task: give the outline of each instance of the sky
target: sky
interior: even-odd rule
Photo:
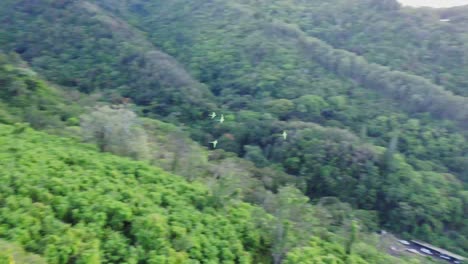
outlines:
[[[468,0],[398,0],[401,4],[405,5],[414,6],[421,6],[440,7],[448,7],[462,5],[468,5]]]

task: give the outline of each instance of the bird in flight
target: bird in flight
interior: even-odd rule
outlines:
[[[209,142],[212,144],[213,144],[213,148],[217,148],[216,147],[218,143],[218,140],[214,140],[214,141]]]
[[[285,141],[287,138],[287,132],[285,131],[283,131],[282,136]]]
[[[212,112],[210,115],[211,119],[213,119],[217,116],[215,112]]]
[[[225,119],[224,120],[224,115],[222,114],[219,120],[220,123],[223,123]]]

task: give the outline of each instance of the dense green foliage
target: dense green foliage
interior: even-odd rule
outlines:
[[[0,53],[0,122],[5,123],[12,123],[24,121],[29,123],[36,128],[47,129],[53,127],[57,127],[64,126],[64,122],[69,121],[78,111],[75,104],[70,104],[59,90],[53,88],[38,77],[36,73],[30,69],[15,55],[7,56]]]
[[[140,104],[151,106],[155,111],[166,115],[172,112],[182,111],[187,115],[200,116],[200,110],[195,107],[209,107],[207,100],[210,96],[206,88],[192,79],[174,59],[159,51],[141,36],[141,32],[131,31],[125,23],[100,11],[97,6],[83,1],[64,1],[60,2],[36,1],[20,1],[3,1],[0,16],[9,18],[2,22],[0,43],[2,48],[16,51],[49,80],[62,85],[75,87],[84,92],[103,90],[110,88],[118,90],[120,94],[132,98]],[[116,99],[112,94],[108,94],[108,100]],[[53,21],[53,28],[48,24]]]
[[[347,1],[343,0],[321,1],[296,1],[300,4],[292,4],[288,1],[257,1],[243,0],[239,2],[247,6],[255,6],[258,14],[267,15],[295,24],[308,35],[324,40],[336,48],[345,49],[364,57],[369,61],[395,69],[420,75],[460,95],[468,95],[466,88],[467,84],[465,73],[467,69],[466,57],[468,32],[465,26],[467,22],[466,8],[454,8],[450,10],[429,10],[401,8],[395,0],[384,1],[370,0]],[[441,18],[450,19],[449,23],[440,21]]]
[[[0,240],[0,263],[3,264],[29,263],[34,264],[46,264],[46,261],[40,257],[36,255],[28,253],[21,247],[12,243],[4,241],[5,240]]]
[[[347,52],[335,50],[319,40],[307,37],[292,25],[273,22],[264,17],[249,12],[243,6],[218,2],[201,4],[190,1],[151,2],[132,1],[134,16],[128,15],[152,36],[153,41],[191,67],[195,76],[207,84],[229,109],[249,108],[257,112],[268,111],[273,117],[252,112],[241,111],[234,116],[231,123],[220,126],[213,132],[215,138],[231,133],[240,145],[257,145],[267,159],[281,163],[286,171],[306,179],[310,196],[335,195],[362,208],[380,210],[383,223],[401,232],[409,232],[433,241],[438,241],[423,234],[430,229],[440,231],[454,223],[462,230],[466,230],[466,222],[463,217],[466,200],[462,187],[452,176],[446,177],[446,172],[451,171],[465,179],[466,173],[460,165],[466,161],[467,146],[463,128],[458,130],[448,121],[436,121],[434,117],[442,117],[463,123],[466,118],[466,98],[457,97],[419,77],[392,71],[381,66],[368,64],[365,60]],[[350,135],[342,139],[330,137],[322,138],[311,132],[306,137],[301,130],[308,126],[275,122],[275,117],[284,120],[298,119],[331,125],[349,127],[357,132],[363,131],[360,140]],[[387,167],[384,151],[359,147],[362,139],[386,147],[394,133],[398,133],[398,150],[405,154],[413,169],[401,158],[396,160],[391,171]],[[444,198],[439,197],[434,200],[453,205],[451,195],[455,194],[458,206],[452,213],[446,213],[447,206],[429,201],[424,197],[435,197],[419,192],[426,184],[433,185]],[[301,138],[282,144],[277,134],[284,128],[294,131]],[[350,78],[367,87],[382,89],[383,93],[375,95],[341,79],[337,75]],[[409,100],[403,106],[404,111],[392,107],[388,100],[382,98],[386,93],[400,101]],[[466,240],[463,235],[456,238],[444,239],[446,246],[456,240],[462,248]],[[243,154],[239,145],[226,143],[220,147]],[[313,61],[305,61],[299,58],[304,50]],[[457,215],[458,220],[442,220],[444,215]],[[332,90],[329,85],[313,82],[314,75],[318,82],[335,82]],[[252,147],[244,149],[246,157],[252,157]],[[285,50],[288,45],[300,46],[300,50]],[[414,114],[423,111],[431,112],[433,117]],[[426,208],[421,215],[411,208]],[[333,130],[325,129],[324,135],[334,135]],[[258,151],[256,161],[265,163]],[[409,217],[410,221],[399,222],[402,216]],[[419,231],[425,222],[427,231]],[[436,178],[443,179],[444,184],[438,184]],[[442,192],[446,183],[452,186]],[[191,30],[194,24],[201,30]],[[325,68],[335,74],[325,73]],[[349,90],[339,91],[347,86]],[[264,52],[261,56],[254,52]],[[420,194],[419,198],[410,196]],[[117,8],[109,5],[109,9]]]
[[[97,153],[90,146],[78,146],[71,140],[49,137],[41,133],[34,133],[27,129],[22,132],[9,127],[1,126],[1,183],[0,236],[24,244],[26,249],[44,255],[50,263],[67,263],[71,260],[76,263],[135,263],[143,260],[156,263],[184,263],[189,259],[204,261],[250,263],[261,250],[261,236],[252,223],[252,207],[245,204],[228,206],[222,211],[215,210],[210,204],[210,197],[206,190],[196,185],[190,185],[177,178],[145,164]]]
[[[414,112],[427,111],[461,121],[466,119],[466,99],[453,96],[421,78],[387,70],[379,66],[367,64],[364,60],[342,51],[335,51],[321,41],[303,36],[294,39],[300,32],[292,26],[288,27],[278,22],[272,23],[267,19],[248,12],[240,6],[222,3],[200,5],[190,1],[173,1],[169,3],[140,3],[134,0],[135,16],[129,15],[133,21],[138,19],[153,41],[185,63],[200,80],[207,83],[223,105],[234,111],[247,108],[257,112],[267,112],[283,120],[298,119],[349,128],[357,133],[365,129],[370,140],[379,145],[386,146],[393,131],[400,130],[399,151],[428,162],[437,170],[445,171],[444,166],[456,173],[462,170],[450,168],[454,158],[462,160],[467,151],[464,130],[454,133],[454,128],[450,121],[441,122]],[[367,76],[366,67],[370,67],[376,72],[361,81],[385,93],[373,93],[339,77],[332,72],[357,80],[356,73],[346,73],[350,67],[356,72],[360,71],[361,76]],[[421,133],[431,134],[431,142],[443,140],[444,144],[436,143],[438,149],[425,148],[415,142],[420,135],[407,130],[405,123],[415,124],[415,119]],[[265,133],[256,133],[263,135],[250,140],[244,135],[236,137],[238,145],[230,150],[242,153],[242,145],[258,145]],[[398,101],[411,100],[403,105],[404,111],[387,99],[386,92],[394,95]],[[344,69],[329,66],[337,60],[341,61],[341,57],[351,60]],[[398,85],[407,81],[404,92]],[[262,123],[263,130],[275,129]],[[382,78],[382,74],[395,77],[394,79]],[[202,30],[190,30],[195,25]],[[299,50],[291,49],[301,43]],[[313,55],[313,60],[303,60]],[[310,100],[310,95],[315,95],[315,100]],[[353,65],[353,60],[362,65]],[[455,152],[446,152],[445,147]],[[240,127],[251,128],[250,124],[244,126]],[[237,115],[237,121],[243,117]],[[239,124],[232,125],[239,129]],[[148,16],[155,13],[159,16]]]
[[[265,202],[265,210],[271,211],[272,215],[267,214],[260,208],[232,199],[221,207],[207,189],[198,184],[190,184],[177,176],[168,174],[145,163],[97,152],[94,146],[77,144],[75,140],[54,137],[34,131],[24,126],[10,126],[0,125],[0,165],[3,169],[0,173],[0,237],[21,244],[27,250],[44,256],[48,263],[268,263],[270,246],[273,254],[281,252],[280,258],[286,257],[291,249],[298,248],[288,259],[289,263],[294,263],[300,245],[309,246],[303,249],[314,258],[329,258],[330,252],[338,252],[334,258],[351,263],[367,263],[359,253],[345,254],[339,239],[333,239],[327,231],[319,231],[325,222],[318,219],[327,214],[323,209],[317,214],[306,198],[298,190],[291,187],[282,188],[276,196],[272,194]],[[394,263],[395,259],[374,249],[372,257],[386,259],[384,263]],[[8,258],[14,257],[20,264],[23,257],[16,257],[21,251],[10,246]],[[324,235],[328,242],[317,237],[312,238],[311,230]],[[309,239],[319,244],[310,249]],[[28,263],[42,263],[39,258]],[[365,244],[372,252],[372,246]]]
[[[466,76],[468,53],[465,9],[421,10],[402,8],[393,0],[316,1],[258,0],[211,1],[175,0],[168,1],[116,0],[84,1],[4,0],[0,11],[0,49],[18,54],[46,79],[67,87],[64,92],[47,84],[14,55],[0,57],[0,123],[30,122],[33,127],[56,133],[66,126],[67,135],[83,135],[84,140],[96,144],[99,150],[144,160],[194,181],[201,181],[208,184],[212,198],[200,198],[207,194],[206,190],[193,191],[204,206],[186,203],[211,218],[205,210],[231,207],[232,198],[259,204],[273,217],[281,220],[282,214],[268,207],[268,202],[282,204],[272,194],[284,189],[283,185],[294,184],[315,202],[333,196],[357,209],[348,220],[359,219],[370,232],[382,226],[409,238],[416,237],[466,255],[468,251],[467,195],[468,171],[468,105]],[[233,237],[244,247],[237,249],[236,258],[246,254],[259,262],[269,255],[277,262],[295,263],[305,255],[313,261],[347,261],[353,239],[342,238],[338,246],[322,237],[297,239],[297,235],[274,244],[266,237],[282,229],[283,225],[270,225],[277,229],[257,232],[257,244],[249,248],[240,232]],[[96,107],[84,113],[82,101],[69,99],[77,91],[100,94],[99,99],[112,103],[125,103],[125,107]],[[80,221],[79,231],[86,243],[76,251],[93,252],[104,236],[88,237],[90,221],[80,218],[74,222],[60,218],[74,227]],[[122,254],[137,260],[147,248],[135,244],[138,239],[133,232],[124,235],[135,250]],[[168,234],[165,257],[193,257],[191,251],[178,250]],[[218,140],[218,150],[209,152],[187,138],[187,132],[199,143],[208,147],[213,140]],[[149,119],[138,119],[129,108],[144,116],[172,122],[175,126]],[[308,234],[297,219],[284,219],[298,226],[294,232]],[[25,245],[26,249],[47,255],[45,248]],[[248,223],[252,213],[242,206],[231,209],[246,212]],[[104,169],[93,174],[99,180],[106,173]],[[219,114],[214,120],[207,117],[213,110]],[[439,18],[452,18],[451,22],[440,22]],[[46,146],[52,148],[63,143],[56,142]],[[282,137],[282,131],[288,131],[287,140]],[[81,210],[82,204],[74,204],[75,210]],[[162,219],[170,219],[170,215],[161,214]],[[326,260],[321,254],[333,256]],[[220,113],[226,121],[220,122]]]

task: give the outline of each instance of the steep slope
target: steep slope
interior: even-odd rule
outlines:
[[[400,130],[399,150],[405,154],[421,160],[431,160],[439,165],[443,164],[459,174],[461,170],[451,167],[453,157],[463,157],[467,151],[466,144],[455,144],[463,147],[457,153],[440,149],[428,152],[416,144],[408,144],[419,139],[405,127],[415,122],[422,126],[419,133],[432,130],[445,131],[441,139],[454,136],[464,141],[465,128],[457,130],[462,134],[453,133],[454,128],[449,121],[432,120],[421,113],[427,112],[444,119],[452,119],[464,127],[467,116],[467,99],[452,94],[422,78],[368,63],[362,58],[341,50],[336,50],[317,39],[310,38],[293,25],[272,21],[262,12],[254,13],[255,7],[217,1],[200,5],[192,1],[153,2],[145,3],[135,0],[116,4],[111,1],[99,1],[104,7],[122,15],[147,32],[152,40],[190,67],[194,75],[208,84],[214,93],[223,100],[224,106],[234,110],[247,108],[259,112],[268,112],[282,119],[297,119],[322,123],[326,125],[347,127],[359,134],[363,129],[368,130],[370,138],[376,144],[385,145],[390,141],[389,132]],[[257,144],[260,140],[256,139],[239,144]],[[356,86],[356,81],[375,92]],[[301,96],[316,96],[308,101]],[[370,127],[385,130],[371,132]],[[389,124],[384,119],[393,121]],[[354,81],[345,80],[342,76]],[[230,150],[238,151],[239,147]]]
[[[352,54],[337,50],[315,38],[308,38],[293,24],[270,22],[270,18],[260,11],[256,14],[244,10],[256,10],[254,6],[219,3],[199,6],[189,1],[177,1],[170,4],[146,4],[135,1],[128,4],[135,14],[131,19],[139,19],[139,25],[151,35],[154,41],[169,51],[173,51],[180,60],[189,65],[194,65],[193,70],[202,81],[207,81],[216,94],[222,94],[222,88],[226,94],[254,94],[258,97],[264,98],[269,95],[282,98],[293,98],[309,93],[327,96],[320,84],[327,81],[327,77],[336,81],[338,75],[357,81],[364,86],[387,94],[401,102],[399,105],[411,112],[428,112],[437,117],[454,120],[464,124],[468,115],[466,98],[456,96],[424,79],[368,63],[363,59]],[[305,50],[286,50],[286,47],[296,46],[298,41],[305,46]],[[197,24],[200,30],[186,31],[190,24]],[[320,66],[333,73],[325,75]],[[185,14],[181,6],[193,12]],[[307,62],[303,61],[304,56],[313,60]],[[159,16],[145,17],[145,14],[155,14]],[[315,86],[313,81],[318,79],[320,83]],[[266,44],[270,45],[269,49],[261,46]],[[351,86],[343,82],[339,86]],[[209,20],[210,16],[220,19]],[[345,91],[334,90],[340,94]],[[140,7],[132,9],[132,5]],[[298,86],[303,89],[297,91]]]
[[[108,91],[110,100],[113,93],[129,97],[139,104],[148,106],[149,110],[161,115],[183,113],[182,118],[199,117],[201,112],[213,107],[208,100],[212,97],[206,87],[193,80],[175,60],[158,50],[147,41],[140,32],[130,28],[126,23],[104,12],[97,6],[85,1],[67,1],[51,3],[47,1],[26,1],[4,1],[0,10],[2,28],[0,44],[4,49],[16,51],[38,71],[52,81],[65,86],[75,87],[84,92],[99,90]]]
[[[281,252],[280,256],[290,263],[301,263],[300,256],[306,252],[308,261],[328,260],[337,263],[375,263],[376,258],[382,263],[420,263],[416,260],[407,262],[405,258],[397,259],[379,251],[363,239],[354,252],[345,251],[341,241],[348,241],[346,235],[327,233],[322,230],[326,223],[319,223],[318,218],[325,219],[330,214],[322,208],[317,215],[300,224],[296,222],[313,208],[299,191],[290,187],[280,190],[277,196],[267,201],[266,207],[274,205],[276,198],[280,201],[278,205],[282,212],[269,215],[259,208],[239,201],[234,198],[220,207],[205,187],[195,183],[188,183],[178,176],[169,174],[148,164],[97,152],[95,146],[78,144],[75,140],[55,137],[34,131],[26,127],[0,125],[0,184],[0,238],[15,242],[23,246],[26,250],[43,256],[47,263],[195,263],[271,263],[268,251]],[[44,263],[41,258],[23,253],[8,243],[8,247],[12,254],[6,257],[17,263]],[[288,234],[275,233],[272,227],[284,224]],[[302,248],[299,240],[309,242]],[[0,262],[5,258],[1,252]],[[0,249],[6,243],[0,242]],[[288,251],[296,249],[289,256]]]
[[[348,73],[351,62],[363,62],[349,54],[335,51],[328,46],[315,40],[304,47],[314,52],[312,60],[303,60],[309,52],[290,48],[297,45],[297,30],[277,23],[270,23],[259,15],[252,14],[241,5],[208,4],[198,5],[189,1],[174,1],[169,4],[126,2],[99,1],[120,16],[128,14],[127,5],[136,12],[136,16],[127,19],[146,31],[152,41],[175,55],[190,68],[196,77],[206,83],[224,105],[232,110],[248,108],[255,111],[268,111],[284,119],[298,118],[328,125],[346,127],[358,133],[364,128],[374,127],[377,120],[384,116],[394,115],[398,123],[408,123],[412,116],[420,120],[421,130],[453,131],[451,123],[432,120],[412,112],[432,112],[439,116],[462,121],[466,118],[465,100],[451,96],[423,80],[377,67],[371,76],[363,80],[363,84],[377,88],[375,92],[364,89],[338,76],[334,72],[349,78],[360,79],[356,75],[367,76],[375,66],[360,63],[366,66],[356,73]],[[133,97],[138,104],[145,106],[145,112],[160,115],[171,115],[190,122],[192,127],[198,127],[213,135],[213,130],[207,130],[207,124],[200,120],[201,114],[214,107],[214,99],[208,96],[194,100],[192,90],[182,90],[174,86],[159,85],[159,75],[171,79],[187,78],[165,73],[164,69],[172,67],[157,67],[150,71],[146,69],[146,62],[135,65],[135,75],[129,76],[121,73],[134,73],[127,66],[124,70],[114,71],[118,76],[110,77],[108,70],[115,65],[116,51],[124,52],[118,46],[134,39],[144,47],[147,42],[143,39],[134,37],[135,30],[113,30],[127,36],[124,43],[120,37],[102,39],[112,47],[104,45],[97,46],[88,40],[101,36],[88,25],[88,35],[75,34],[68,17],[79,16],[81,8],[96,10],[96,7],[86,2],[77,1],[63,6],[52,6],[42,3],[43,8],[51,8],[49,15],[64,16],[55,24],[61,26],[60,34],[39,33],[49,28],[45,22],[27,23],[28,27],[22,27],[21,16],[29,20],[39,15],[29,16],[27,12],[16,12],[5,24],[11,38],[7,46],[22,51],[25,58],[30,60],[36,69],[42,72],[45,68],[34,63],[44,57],[41,53],[50,53],[57,59],[59,54],[51,53],[52,48],[61,50],[62,61],[55,59],[55,63],[48,62],[47,67],[53,67],[48,76],[72,74],[75,79],[79,76],[87,76],[82,80],[90,87],[111,78],[115,84],[110,88],[120,87],[115,95],[109,94],[108,99],[121,95]],[[451,166],[453,157],[463,157],[466,149],[451,151],[440,149],[427,151],[407,142],[416,140],[404,130],[398,150],[417,159],[428,160],[447,167],[458,174],[460,170]],[[403,130],[398,125],[377,125],[385,130],[370,135],[376,144],[387,145],[391,130]],[[122,28],[129,28],[126,24],[95,11],[83,11],[88,17],[80,22],[95,21],[95,27],[104,21],[113,21]],[[306,100],[298,100],[302,95],[319,95],[313,112],[304,107]],[[287,110],[280,113],[271,109],[279,106],[272,98],[298,99],[297,103],[285,101]],[[242,146],[257,142],[239,142],[231,150],[242,153]],[[78,56],[79,52],[86,54],[102,54],[86,62],[86,56]],[[407,100],[403,105],[410,113],[402,112],[396,102],[401,100]],[[32,54],[20,47],[28,43],[36,52]],[[88,47],[81,51],[73,46],[77,44],[90,43]],[[381,95],[381,90],[398,100],[393,102]],[[73,34],[78,39],[70,43],[65,34]],[[48,41],[26,41],[30,35]],[[5,4],[2,10],[10,12],[12,7]],[[90,70],[99,73],[95,78],[89,75]],[[18,7],[27,8],[29,3],[25,2]],[[200,135],[197,139],[206,141],[206,136]],[[30,34],[15,34],[11,32],[27,32]],[[101,66],[109,69],[105,71],[98,70]],[[333,52],[328,56],[319,56],[324,53]],[[442,153],[442,156],[432,157],[435,153]],[[213,20],[209,16],[223,18]],[[62,47],[56,43],[68,43]],[[343,61],[339,66],[331,65]],[[100,14],[96,19],[92,14]],[[402,81],[406,87],[400,88]],[[265,103],[272,106],[264,108]],[[157,15],[148,17],[152,12]],[[455,144],[463,148],[464,144]],[[90,83],[93,78],[97,81]]]
[[[466,141],[466,98],[454,95],[426,79],[371,63],[344,50],[339,50],[320,40],[307,35],[306,30],[293,23],[296,17],[274,16],[246,1],[212,1],[203,3],[185,0],[163,1],[124,1],[102,0],[94,4],[84,1],[53,2],[43,1],[24,1],[16,5],[10,1],[0,9],[13,15],[1,21],[6,27],[4,47],[18,52],[48,78],[86,91],[107,86],[119,88],[106,90],[110,101],[121,96],[131,96],[146,114],[168,116],[168,120],[182,119],[189,126],[194,138],[207,145],[211,140],[219,139],[219,147],[256,162],[258,166],[271,166],[295,175],[306,193],[314,199],[331,194],[362,209],[378,210],[381,224],[402,233],[410,233],[463,252],[466,226],[463,216],[467,201],[463,186],[451,173],[465,180],[468,148]],[[161,59],[161,52],[151,64],[140,56],[156,45],[178,59],[202,84],[194,82],[207,92],[191,97],[192,86],[172,85],[171,81],[186,80],[188,75],[179,68],[167,73],[176,63],[171,59]],[[218,102],[221,106],[226,122],[202,116]],[[288,140],[282,140],[281,132],[288,130]],[[41,65],[44,54],[53,59]],[[158,63],[171,60],[171,68]],[[49,15],[58,23],[53,25],[47,21]],[[54,26],[58,27],[54,34],[48,34]],[[128,57],[131,67],[124,63]],[[388,147],[380,148],[365,143]],[[79,76],[79,83],[72,80]],[[211,96],[207,88],[217,97]]]
[[[396,195],[397,181],[408,186],[404,175],[419,179],[410,189],[424,188],[424,178],[428,171],[441,169],[436,166],[431,168],[426,165],[442,161],[455,172],[463,174],[462,164],[467,151],[464,136],[453,131],[467,132],[463,126],[467,117],[466,98],[456,96],[425,79],[366,62],[363,58],[342,50],[338,50],[317,39],[311,38],[294,25],[276,21],[252,5],[244,5],[231,2],[214,1],[202,4],[191,1],[154,2],[130,1],[115,4],[111,1],[100,1],[104,8],[123,15],[148,34],[152,40],[190,67],[195,76],[209,84],[210,88],[232,109],[248,108],[257,111],[266,111],[284,120],[299,119],[337,125],[328,120],[339,121],[350,127],[364,123],[365,135],[376,139],[385,136],[388,142],[376,141],[385,146],[395,134],[391,135],[392,130],[399,130],[399,148],[421,172],[415,173],[402,172],[410,167],[405,165],[395,170],[384,185],[379,178],[386,174],[384,164],[379,164],[377,175],[368,177],[385,186],[393,186],[377,192],[376,206],[382,212],[395,207],[394,221],[383,220],[388,224],[396,223],[406,209],[403,201],[420,201],[409,207],[419,208],[432,202]],[[288,172],[310,179],[318,178],[309,182],[310,194],[337,195],[348,201],[351,196],[367,204],[372,194],[359,195],[343,192],[345,184],[353,190],[372,190],[371,183],[364,187],[362,171],[372,175],[373,171],[369,165],[375,154],[370,154],[353,173],[353,166],[346,166],[346,151],[325,153],[317,150],[327,144],[322,141],[312,144],[303,139],[290,143],[292,152],[284,151],[273,135],[283,129],[294,130],[298,136],[304,133],[296,126],[276,123],[268,117],[251,113],[237,113],[231,125],[223,125],[215,136],[230,133],[243,144],[260,145],[266,158],[281,162]],[[460,146],[456,155],[453,148],[448,152],[442,149],[426,152],[431,148],[421,148],[417,142],[436,126],[445,134],[439,134],[441,142],[438,146]],[[456,130],[448,122],[444,124],[416,112],[430,112],[433,116],[458,122],[462,127]],[[368,90],[363,91],[353,83],[338,77],[337,74],[380,92],[374,94]],[[408,226],[399,232],[425,233]],[[399,106],[407,111],[393,107],[387,97],[393,97]],[[333,88],[326,89],[320,84],[335,81]],[[349,118],[350,109],[358,110],[357,117]],[[353,149],[353,155],[365,155],[366,151]],[[250,102],[263,102],[263,109]],[[227,149],[239,152],[233,145],[227,145]],[[352,181],[359,182],[363,187],[355,188]],[[239,123],[243,124],[247,131],[239,131]],[[339,166],[329,160],[337,156]],[[346,95],[347,102],[343,100],[336,95]],[[349,175],[355,180],[342,181]],[[454,144],[445,145],[450,137]],[[301,97],[312,93],[316,97]],[[461,185],[456,180],[452,186]],[[353,106],[341,108],[347,103]],[[339,115],[343,111],[349,115]],[[419,127],[423,121],[425,128]],[[314,162],[306,162],[313,157]],[[310,149],[312,153],[304,156]],[[388,215],[382,219],[393,218]],[[323,155],[323,162],[318,162]],[[437,225],[429,224],[433,228]]]
[[[277,18],[286,19],[291,23],[297,24],[307,34],[324,40],[336,48],[345,49],[364,57],[371,62],[390,67],[397,70],[408,72],[421,76],[460,95],[468,96],[465,74],[467,70],[468,48],[467,42],[468,32],[465,25],[468,21],[462,16],[456,14],[466,12],[466,7],[458,7],[445,10],[403,8],[394,0],[385,1],[365,0],[350,1],[336,0],[324,2],[320,1],[296,1],[295,5],[288,1],[253,1],[245,0],[240,2],[256,7],[262,14],[269,14]],[[439,21],[447,18],[451,21]]]
[[[291,76],[297,76],[299,80],[307,79],[317,68],[317,63],[333,73],[356,81],[365,87],[385,92],[398,99],[406,109],[416,112],[429,112],[435,116],[450,119],[463,123],[468,119],[467,99],[452,94],[422,78],[393,71],[391,69],[368,63],[364,59],[342,51],[336,50],[317,39],[307,38],[299,23],[294,24],[297,17],[305,12],[302,8],[306,8],[310,5],[290,5],[298,8],[302,13],[289,12],[287,2],[283,2],[285,15],[268,15],[269,11],[257,7],[255,2],[242,1],[227,3],[217,1],[201,5],[188,1],[178,1],[167,3],[145,3],[137,0],[126,3],[136,16],[131,19],[139,19],[139,25],[152,36],[153,41],[170,50],[175,49],[177,57],[189,65],[195,64],[195,70],[207,71],[198,78],[209,81],[212,89],[233,89],[242,95],[248,87],[236,86],[249,83],[249,80],[235,80],[236,87],[218,87],[213,81],[242,76],[247,78],[249,69],[254,67],[259,79],[251,81],[253,85],[257,81],[257,90],[250,85],[250,94],[269,93],[276,97],[294,97],[293,93],[286,95],[272,93],[285,85],[282,75],[287,72]],[[256,45],[270,43],[270,50],[266,49],[263,54],[252,54],[257,48],[248,52],[243,51],[256,44],[249,38],[257,36]],[[198,54],[218,59],[223,68],[209,71],[199,64],[213,64],[214,61],[206,60],[204,56],[200,58]],[[265,67],[279,76],[269,81],[276,87],[262,87],[258,85],[268,81],[261,79],[268,76]],[[281,47],[294,45],[297,41],[307,47],[304,51],[285,51]],[[197,24],[199,30],[186,31],[188,24]],[[301,86],[297,79],[290,81],[289,85],[293,87]],[[308,74],[298,75],[296,68],[306,70]],[[263,2],[266,7],[275,8],[274,4]],[[300,61],[306,55],[312,62]],[[271,70],[271,63],[282,63]],[[185,13],[181,7],[185,5],[185,10],[191,10],[191,13]],[[174,38],[179,31],[183,37]],[[262,59],[267,60],[266,65],[262,64]],[[223,34],[215,37],[215,32]],[[213,49],[216,50],[216,55],[212,55]],[[279,21],[270,22],[278,17]],[[238,38],[247,35],[246,39]],[[107,5],[104,0],[101,5]],[[277,1],[282,8],[281,1]],[[155,12],[159,16],[152,16]],[[291,89],[284,89],[291,93]],[[282,23],[292,21],[290,24]],[[117,8],[108,4],[113,9]],[[377,43],[376,47],[382,46]]]
[[[174,176],[145,164],[95,152],[92,147],[78,145],[72,140],[56,138],[28,130],[18,130],[1,125],[0,129],[1,181],[0,237],[20,243],[28,250],[44,255],[50,263],[97,263],[102,262],[119,263],[139,261],[163,261],[183,263],[189,259],[203,261],[234,261],[238,263],[250,263],[261,250],[261,234],[255,230],[251,220],[252,207],[245,204],[229,206],[224,212],[218,211],[210,206],[210,197],[205,189],[195,184],[189,184]]]
[[[7,55],[0,52],[0,122],[11,124],[19,122],[28,122],[34,127],[39,129],[52,130],[58,131],[68,125],[76,125],[77,117],[81,112],[83,107],[87,105],[86,101],[80,99],[79,93],[69,93],[48,83],[34,71],[23,61],[16,55]]]

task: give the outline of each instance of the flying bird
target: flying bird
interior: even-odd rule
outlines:
[[[223,123],[225,119],[224,120],[224,115],[222,114],[219,120],[220,123]]]
[[[210,115],[211,119],[213,119],[217,116],[215,112],[212,112]]]
[[[287,138],[287,132],[285,131],[283,131],[282,136],[285,141]]]
[[[217,148],[216,147],[218,143],[218,140],[215,140],[209,143],[213,144],[213,148]]]

